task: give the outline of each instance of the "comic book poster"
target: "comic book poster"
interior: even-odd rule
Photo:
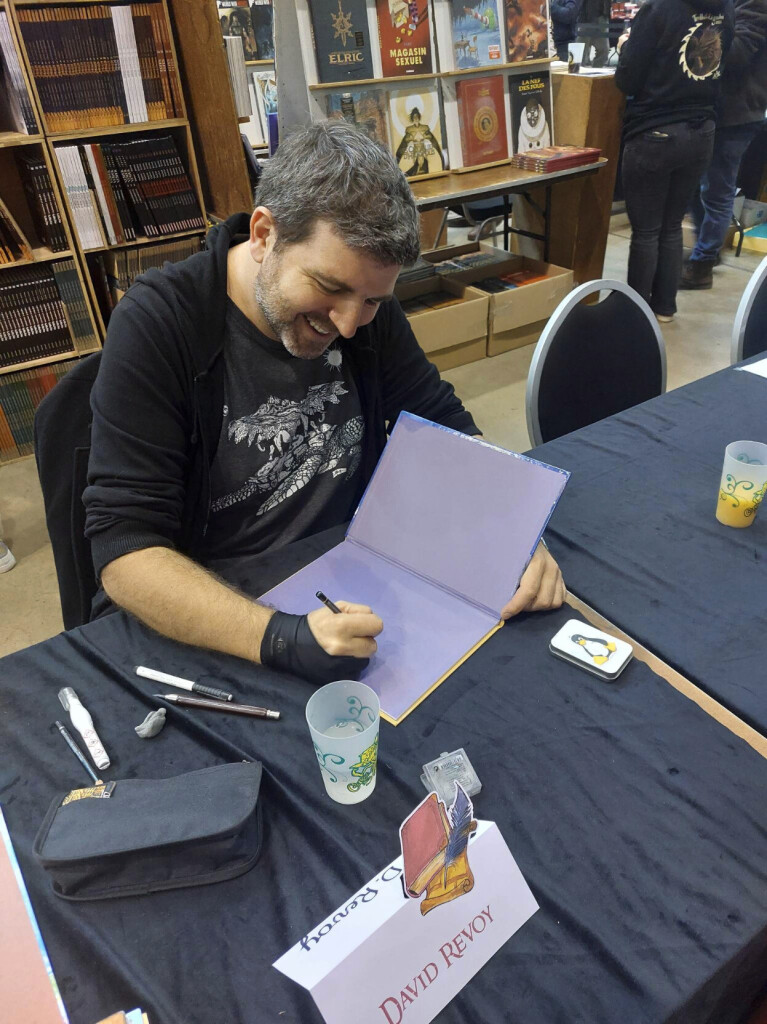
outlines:
[[[274,60],[273,24],[273,13],[272,0],[254,0],[250,9],[252,27],[256,44],[258,60]]]
[[[456,69],[467,69],[502,63],[501,26],[499,15],[498,0],[451,0],[451,23],[453,50]]]
[[[257,48],[251,21],[250,11],[245,0],[240,3],[236,0],[218,0],[217,6],[222,35],[239,37],[242,42],[245,61],[251,61],[257,59]]]
[[[430,74],[433,69],[428,0],[376,0],[376,5],[383,77],[389,77],[410,74]]]
[[[329,119],[343,119],[358,126],[371,138],[388,147],[389,143],[387,124],[387,93],[381,89],[370,89],[366,90],[353,90],[346,92],[332,93],[328,98],[328,107],[327,114]]]
[[[548,71],[538,73],[510,76],[509,81],[511,108],[512,142],[514,155],[534,153],[552,144],[552,113],[550,75]]]
[[[547,58],[549,54],[549,14],[547,0],[504,0],[505,8],[505,25],[507,52],[507,61],[511,63],[527,60]]]
[[[444,149],[441,111],[438,90],[434,87],[430,89],[414,90],[400,89],[390,93],[389,104],[390,144],[400,167],[406,177],[411,178],[440,172],[447,168],[447,155]]]

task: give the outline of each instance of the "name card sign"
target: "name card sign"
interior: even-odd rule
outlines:
[[[275,962],[273,966],[309,991],[327,1024],[425,1024],[432,1020],[539,907],[495,823],[481,820],[467,847],[475,882],[470,891],[423,914],[419,900],[406,897],[402,884],[403,857],[395,860]]]

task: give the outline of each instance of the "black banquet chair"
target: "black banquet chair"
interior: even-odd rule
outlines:
[[[86,486],[91,424],[90,394],[100,363],[101,353],[97,352],[87,357],[73,367],[42,400],[36,411],[34,419],[34,449],[45,509],[46,522],[51,542],[58,582],[64,628],[71,629],[89,621],[91,602],[98,588],[92,561],[89,541],[85,538],[85,510],[81,497]]]
[[[663,393],[666,386],[666,361],[664,341],[654,315],[645,301],[625,283],[611,280],[596,280],[579,285],[561,302],[548,321],[535,349],[527,380],[526,405],[527,426],[531,444],[536,446],[609,416]],[[610,292],[602,301],[583,305],[583,300],[603,291]]]
[[[754,272],[745,289],[738,307],[734,323],[731,346],[731,366],[767,350],[767,257],[765,257]]]

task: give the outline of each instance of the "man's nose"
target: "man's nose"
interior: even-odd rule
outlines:
[[[342,303],[336,304],[329,314],[330,319],[341,335],[349,340],[356,332],[359,326],[362,313],[362,302],[350,300]]]

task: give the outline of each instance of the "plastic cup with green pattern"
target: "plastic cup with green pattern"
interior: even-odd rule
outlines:
[[[341,680],[325,685],[313,694],[306,706],[306,717],[322,777],[328,795],[338,803],[353,804],[364,800],[375,790],[380,709],[378,696],[371,688],[360,682]]]
[[[724,525],[741,528],[750,526],[753,522],[758,508],[767,492],[767,444],[745,440],[731,443],[726,448],[715,517]]]

